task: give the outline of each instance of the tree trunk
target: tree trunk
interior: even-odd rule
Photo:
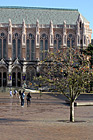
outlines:
[[[70,122],[74,122],[74,102],[71,101],[70,104]]]

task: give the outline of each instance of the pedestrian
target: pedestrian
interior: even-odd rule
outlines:
[[[13,98],[12,90],[10,88],[10,96],[12,96]]]
[[[31,103],[31,98],[30,91],[27,95],[26,99],[27,101],[27,105],[28,107]]]
[[[18,94],[17,93],[17,90],[14,90],[14,95]]]
[[[19,90],[19,100],[21,97],[21,90]]]
[[[24,99],[25,95],[24,90],[21,94],[21,106],[24,107]]]

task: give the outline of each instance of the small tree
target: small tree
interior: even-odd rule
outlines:
[[[84,59],[77,50],[71,49],[65,49],[63,53],[63,50],[60,50],[55,53],[51,53],[49,54],[47,59],[42,62],[41,67],[41,71],[40,76],[36,79],[42,81],[41,83],[45,85],[45,84],[49,86],[50,88],[50,86],[54,87],[54,90],[56,90],[61,93],[65,96],[66,96],[70,103],[70,121],[73,122],[74,122],[74,103],[77,98],[80,94],[80,93],[85,91],[86,84],[87,85],[89,86],[91,75],[93,73],[91,73],[87,64],[87,61],[85,60]]]
[[[91,44],[89,44],[87,48],[88,49],[83,50],[83,52],[87,57],[90,63],[90,68],[93,69],[93,45]],[[89,90],[93,91],[93,80],[91,81],[90,82],[91,89]]]
[[[90,62],[90,68],[93,68],[93,45],[91,44],[89,44],[87,49],[83,50],[83,53],[88,56],[90,56],[89,60]]]

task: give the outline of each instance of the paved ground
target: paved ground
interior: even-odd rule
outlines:
[[[69,120],[69,106],[65,104],[65,100],[62,96],[58,95],[45,94],[40,98],[38,94],[32,94],[32,101],[31,106],[27,107],[26,102],[25,100],[25,105],[23,109],[20,105],[20,101],[18,97],[10,98],[9,94],[4,93],[0,95],[0,140],[93,140],[93,106],[83,106],[75,107],[75,123],[70,123]],[[79,97],[78,101],[85,100],[92,101],[93,97],[93,95],[83,95]]]

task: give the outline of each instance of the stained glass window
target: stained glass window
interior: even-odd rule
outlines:
[[[20,59],[21,59],[21,43],[20,34],[16,33],[13,35],[14,40],[13,38],[13,46],[12,50],[13,48],[12,52],[12,56],[13,60],[17,58]]]
[[[73,34],[69,34],[67,38],[67,47],[74,47],[75,45],[75,36]]]
[[[56,52],[57,48],[57,42],[58,41],[54,40],[54,52]]]
[[[67,47],[70,47],[70,39],[67,39]]]
[[[27,60],[32,60],[32,62],[35,58],[35,39],[34,35],[30,33],[27,37],[28,37],[27,41],[26,45],[27,43],[26,47],[27,46],[26,52],[26,56]]]
[[[35,49],[34,45],[35,47],[34,41],[35,40],[31,40],[31,60],[34,60],[34,47]]]
[[[47,57],[48,49],[48,40],[45,40],[45,59]]]
[[[1,36],[4,37],[4,33],[1,33]]]
[[[40,60],[44,60],[47,56],[48,48],[48,36],[44,33],[43,33],[40,38]]]
[[[6,43],[7,43],[5,34],[2,32],[0,35],[0,39],[1,37],[0,42],[0,59],[3,58],[5,58],[5,60],[7,55],[6,52]]]
[[[26,56],[27,60],[30,60],[30,53],[29,42],[29,38],[27,41],[27,51]]]
[[[3,39],[3,58],[7,59],[6,58],[6,39]]]
[[[16,41],[17,40],[13,39],[13,61],[16,57]]]
[[[40,40],[40,60],[43,60],[43,40]]]
[[[17,47],[18,55],[18,59],[22,58],[21,57],[21,41],[22,40],[18,39],[18,49]]]
[[[56,34],[54,37],[54,52],[59,49],[61,48],[62,42],[62,38],[60,34]]]

